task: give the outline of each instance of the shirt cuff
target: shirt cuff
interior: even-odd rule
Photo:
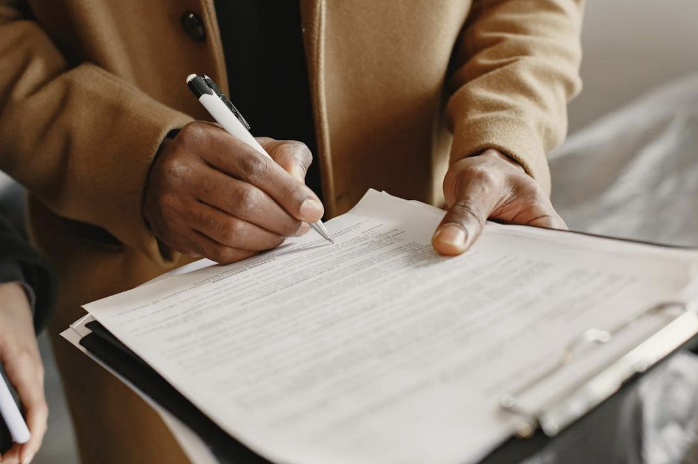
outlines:
[[[21,285],[25,292],[31,307],[33,313],[34,313],[36,300],[36,295],[33,289],[26,281],[21,265],[14,261],[4,260],[0,262],[0,284],[14,282],[18,283]]]

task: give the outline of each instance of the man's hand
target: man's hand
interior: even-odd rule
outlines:
[[[273,159],[269,159],[215,125],[203,122],[193,122],[184,127],[174,139],[168,142],[152,166],[145,193],[143,211],[145,219],[158,239],[172,249],[195,256],[202,256],[221,263],[229,263],[249,257],[259,251],[274,248],[283,242],[284,237],[303,234],[309,230],[308,224],[319,220],[325,211],[317,196],[304,184],[305,173],[312,160],[312,155],[306,146],[299,142],[279,141],[266,138],[257,139]]]
[[[33,325],[31,309],[23,288],[17,283],[0,283],[0,359],[10,382],[18,392],[31,437],[28,443],[22,445],[16,444],[1,457],[2,464],[29,463],[40,447],[47,428],[48,411],[44,391],[44,371],[39,352]]]
[[[566,229],[566,224],[554,209],[548,197],[533,179],[525,173],[522,167],[510,158],[495,150],[489,149],[479,155],[463,159],[451,166],[444,180],[444,193],[449,210],[438,227],[432,241],[434,248],[443,255],[458,255],[469,249],[481,233],[488,218],[496,219],[505,222],[549,228]]]

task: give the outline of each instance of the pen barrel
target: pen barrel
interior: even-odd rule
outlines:
[[[251,146],[262,154],[270,158],[270,156],[252,135],[232,113],[228,107],[215,95],[205,94],[199,97],[200,102],[217,122],[222,126],[224,130],[234,137],[241,140]]]

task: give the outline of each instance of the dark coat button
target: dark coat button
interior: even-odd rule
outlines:
[[[206,33],[202,22],[200,17],[190,11],[186,11],[181,17],[181,24],[183,29],[190,39],[196,42],[203,42],[206,38]]]

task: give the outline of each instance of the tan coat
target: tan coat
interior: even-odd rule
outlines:
[[[208,117],[183,83],[189,73],[206,73],[226,88],[226,69],[212,0],[0,0],[0,167],[30,190],[30,223],[34,241],[55,261],[61,273],[61,297],[52,332],[64,328],[81,314],[80,304],[133,287],[184,262],[179,256],[163,256],[142,217],[141,202],[149,165],[165,134],[195,118]],[[347,211],[371,186],[403,197],[438,203],[441,196],[441,181],[449,159],[460,159],[493,146],[517,159],[546,190],[551,185],[545,154],[562,141],[566,130],[566,102],[579,90],[580,32],[583,0],[476,0],[472,9],[470,0],[300,0],[326,206],[330,216]],[[61,340],[54,343],[76,424],[83,463],[187,462],[158,418],[135,396]],[[188,10],[202,19],[206,37],[202,42],[193,41],[183,30],[179,18]]]

